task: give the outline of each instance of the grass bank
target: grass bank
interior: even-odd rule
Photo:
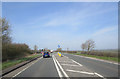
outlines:
[[[32,54],[32,55],[24,57],[25,58],[22,58],[14,60],[10,60],[2,63],[2,70],[15,65],[28,60],[35,58],[39,56],[41,56],[41,54]]]
[[[90,55],[86,54],[82,54],[78,52],[79,53],[71,53],[71,54],[84,56],[96,58],[106,60],[117,62],[118,62],[118,57],[112,57],[100,56]],[[119,60],[119,62],[120,62],[120,61]]]

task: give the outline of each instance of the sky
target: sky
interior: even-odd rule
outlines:
[[[36,44],[40,50],[42,48],[56,49],[58,45],[60,45],[62,49],[67,50],[65,49],[69,48],[69,50],[81,50],[81,44],[85,42],[87,40],[91,39],[95,41],[95,49],[117,49],[118,47],[118,3],[116,2],[3,2],[2,5],[2,17],[6,17],[6,18],[9,22],[11,26],[11,36],[14,43],[25,43],[29,45],[32,50]]]

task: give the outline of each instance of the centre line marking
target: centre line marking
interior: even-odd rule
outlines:
[[[58,67],[56,62],[53,56],[52,54],[52,56],[53,60],[56,68],[59,76],[60,78],[63,77],[61,73],[59,68]]]
[[[63,73],[67,79],[71,79],[69,77],[64,70],[60,64],[57,60],[55,56],[54,57],[58,65]]]

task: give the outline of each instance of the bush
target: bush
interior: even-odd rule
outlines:
[[[29,45],[23,44],[3,44],[2,47],[2,61],[10,60],[22,57],[26,55],[27,54],[31,53],[31,51],[28,46]]]

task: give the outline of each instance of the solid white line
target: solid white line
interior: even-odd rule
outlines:
[[[76,65],[66,64],[62,64],[60,65],[71,66],[78,66],[80,65]]]
[[[54,57],[58,65],[65,76],[66,78],[70,78],[69,77],[64,70],[57,60],[55,56]]]
[[[15,77],[24,71],[31,66],[37,62],[41,59],[44,57],[42,57],[40,58],[36,61],[22,70],[12,77],[13,79]]]
[[[29,66],[23,69],[23,70],[19,72],[15,75],[12,77],[15,77],[25,70],[29,67],[31,66]]]
[[[53,60],[58,73],[59,77],[63,77],[61,73],[59,68],[58,67],[56,62],[53,56],[52,54],[52,56]]]
[[[66,71],[75,72],[86,74],[94,75],[94,73],[87,72],[81,71],[71,70],[67,69]]]

